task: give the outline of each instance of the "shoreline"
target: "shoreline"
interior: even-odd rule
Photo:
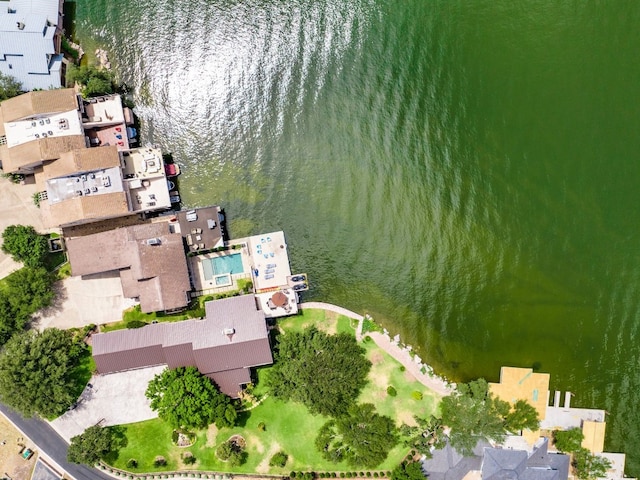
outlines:
[[[453,392],[455,385],[436,375],[431,366],[423,363],[421,358],[411,353],[413,347],[409,346],[402,346],[399,341],[399,336],[397,335],[392,339],[385,329],[384,333],[376,332],[367,332],[366,334],[375,342],[377,346],[385,351],[400,363],[422,384],[433,391],[442,396],[447,396]],[[358,321],[358,325],[356,331],[356,338],[359,343],[363,340],[362,328],[365,316],[356,313],[343,307],[323,302],[304,302],[299,304],[301,309],[318,309],[337,313]]]

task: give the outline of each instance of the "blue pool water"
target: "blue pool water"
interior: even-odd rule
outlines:
[[[204,275],[206,280],[211,280],[214,276],[228,274],[236,274],[243,273],[243,266],[240,252],[234,254],[203,260],[202,266],[203,264]]]

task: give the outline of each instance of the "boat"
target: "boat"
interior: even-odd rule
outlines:
[[[179,165],[178,165],[174,163],[165,163],[165,172],[167,177],[174,177],[180,175],[180,170]]]
[[[169,191],[170,199],[170,203],[174,204],[175,203],[180,203],[180,199],[179,192],[177,191],[171,191],[170,193]]]

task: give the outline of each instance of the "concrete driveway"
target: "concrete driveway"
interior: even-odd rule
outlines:
[[[159,366],[110,374],[93,376],[90,381],[91,387],[86,387],[79,400],[77,407],[51,422],[51,426],[66,440],[70,441],[72,437],[81,434],[86,428],[100,423],[104,426],[133,423],[158,417],[156,413],[149,408],[150,401],[146,398],[145,393],[148,383],[156,375],[162,372],[167,366]]]
[[[37,191],[35,184],[29,185],[16,185],[6,178],[0,176],[0,234],[8,226],[17,224],[33,226],[38,232],[44,232],[39,210],[32,201],[33,194]],[[22,264],[14,262],[9,256],[0,251],[0,278],[4,278],[14,271],[22,267]]]
[[[92,323],[97,325],[122,320],[122,311],[138,303],[123,296],[120,279],[118,273],[106,273],[82,277],[70,277],[57,284],[58,290],[54,305],[40,312],[38,318],[34,324],[38,330],[53,327],[64,329],[75,327],[81,327]]]

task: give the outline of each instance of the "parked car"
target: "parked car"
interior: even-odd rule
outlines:
[[[300,283],[295,285],[291,288],[295,291],[298,291],[303,290],[308,288],[308,285],[305,283]]]
[[[291,281],[294,282],[301,282],[306,281],[306,276],[304,275],[296,275],[291,277]]]

